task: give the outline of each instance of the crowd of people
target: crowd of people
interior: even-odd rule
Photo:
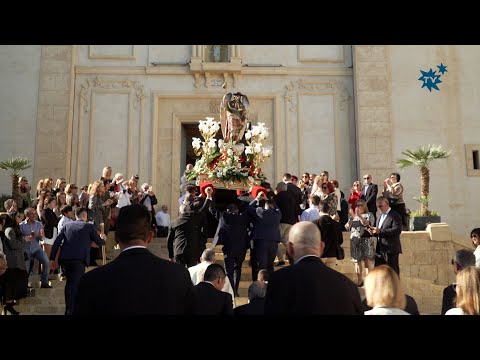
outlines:
[[[54,188],[52,179],[39,180],[36,200],[29,205],[24,193],[30,191],[26,178],[20,178],[19,198],[5,201],[6,214],[0,216],[0,234],[2,241],[0,254],[0,284],[5,311],[15,315],[14,302],[26,296],[28,276],[32,270],[32,260],[37,259],[41,266],[41,287],[50,288],[48,280],[51,271],[60,268],[67,281],[65,292],[66,314],[90,315],[163,314],[236,315],[335,314],[339,315],[382,314],[419,314],[414,298],[404,293],[400,279],[399,256],[402,250],[399,234],[409,226],[399,174],[394,172],[383,184],[383,193],[379,194],[370,174],[363,176],[364,182],[354,181],[348,200],[340,189],[338,181],[329,179],[328,171],[324,171],[319,175],[304,173],[301,179],[286,172],[273,189],[268,182],[253,187],[247,192],[238,192],[237,200],[224,208],[216,205],[214,184],[205,181],[198,187],[182,178],[182,192],[179,202],[179,215],[171,221],[165,204],[157,214],[154,209],[157,200],[150,184],[146,183],[138,189],[138,177],[133,175],[128,182],[120,172],[112,176],[112,169],[107,166],[98,180],[83,188],[77,197],[77,186],[58,178]],[[475,251],[463,250],[456,253],[452,263],[458,281],[445,289],[442,314],[480,314],[480,272],[474,265],[480,266],[480,229],[473,229],[471,236]],[[115,240],[122,252],[114,261],[85,274],[85,267],[95,264],[110,229],[115,229]],[[343,259],[343,231],[350,231],[350,256],[355,265],[356,283],[334,269],[338,260]],[[242,266],[249,250],[252,270],[252,283],[248,290],[249,304],[236,307],[235,298],[239,297]],[[223,245],[224,266],[215,263],[215,251],[207,249],[208,229],[207,215],[219,221],[211,246]],[[168,259],[160,259],[147,250],[154,236],[167,237]]]
[[[4,202],[5,213],[0,215],[0,235],[2,239],[0,250],[0,268],[5,268],[0,279],[1,300],[5,305],[5,313],[18,314],[13,306],[14,302],[27,296],[29,277],[33,271],[34,260],[38,260],[41,277],[41,288],[52,288],[48,280],[61,276],[68,279],[70,273],[70,279],[79,278],[65,262],[60,261],[65,253],[64,248],[61,253],[54,250],[57,239],[63,240],[64,235],[70,224],[80,219],[89,224],[99,236],[108,235],[109,229],[115,229],[118,212],[123,207],[133,204],[141,204],[151,213],[151,225],[156,230],[158,221],[159,237],[169,228],[170,221],[166,205],[162,205],[162,210],[155,214],[156,197],[151,185],[147,183],[138,186],[139,177],[135,174],[127,182],[121,172],[112,177],[112,167],[106,166],[98,180],[81,187],[79,193],[76,183],[67,183],[62,177],[54,181],[50,178],[38,180],[35,198],[31,198],[32,189],[26,177],[19,177],[18,196]],[[97,242],[88,242],[88,256],[86,266],[97,266],[96,260],[103,258]]]

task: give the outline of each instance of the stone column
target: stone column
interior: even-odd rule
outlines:
[[[42,46],[41,63],[39,82],[39,99],[38,103],[34,171],[32,184],[36,184],[39,179],[49,177],[55,178],[64,176],[69,182],[71,149],[71,128],[73,100],[74,64],[74,46]]]
[[[391,104],[390,100],[391,94],[390,83],[389,46],[362,46],[356,45],[354,49],[354,73],[356,100],[356,117],[359,169],[359,177],[363,177],[366,172],[372,174],[374,182],[379,185],[379,196],[383,190],[383,181],[394,169],[394,163],[392,153],[392,145]]]

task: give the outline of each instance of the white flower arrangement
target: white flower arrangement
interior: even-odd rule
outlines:
[[[269,134],[268,129],[263,122],[253,126],[245,132],[245,137],[248,145],[246,146],[242,143],[233,141],[226,143],[223,139],[216,140],[215,137],[220,127],[220,123],[216,121],[211,117],[207,117],[206,120],[200,120],[198,127],[203,138],[203,142],[200,138],[192,138],[192,146],[196,155],[201,157],[197,160],[193,169],[187,177],[190,180],[196,178],[202,181],[207,179],[213,182],[217,187],[234,188],[247,188],[255,183],[259,183],[266,178],[259,167],[264,161],[272,155],[272,147],[263,145]]]

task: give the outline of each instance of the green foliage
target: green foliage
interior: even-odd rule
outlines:
[[[441,146],[443,145],[428,144],[430,145],[423,146],[414,150],[407,150],[402,153],[406,158],[397,160],[397,164],[400,169],[404,169],[408,167],[414,166],[420,169],[425,167],[427,168],[432,160],[448,158],[452,154]]]
[[[16,175],[17,176],[18,176],[20,171],[27,169],[31,167],[31,160],[27,158],[17,157],[13,157],[9,159],[1,162],[0,163],[0,169],[10,171],[12,176]]]
[[[417,210],[415,211],[410,213],[409,217],[412,218],[419,217],[423,217],[422,213],[421,215],[421,210]],[[430,211],[430,216],[440,216],[438,212],[433,210]]]
[[[428,206],[429,201],[430,203],[431,197],[429,196],[422,196],[424,195],[417,197],[413,197],[413,201],[414,200],[418,202],[423,205]]]

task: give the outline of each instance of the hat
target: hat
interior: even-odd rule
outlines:
[[[252,188],[251,195],[254,198],[256,198],[259,192],[264,192],[265,195],[267,195],[268,191],[263,187],[259,186],[255,186]]]
[[[213,195],[215,194],[215,189],[212,183],[213,182],[204,182],[200,184],[200,191],[202,196],[206,197],[205,189],[208,187],[211,187],[213,190],[212,196]]]

